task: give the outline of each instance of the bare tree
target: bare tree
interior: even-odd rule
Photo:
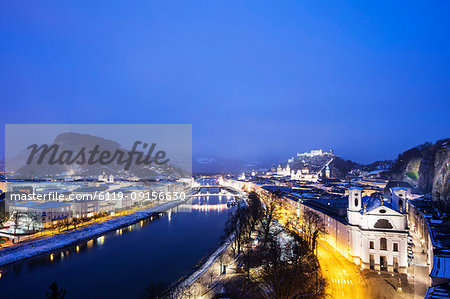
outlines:
[[[289,255],[286,248],[280,242],[277,236],[270,235],[267,246],[254,254],[260,257],[252,262],[256,264],[259,261],[260,270],[256,272],[256,279],[263,295],[267,298],[276,298],[284,299],[301,297],[302,298],[319,298],[324,297],[325,290],[324,286],[325,280],[320,276],[316,257],[311,252],[307,243],[296,236],[290,246]]]
[[[232,242],[231,247],[235,256],[241,252],[243,245],[246,241],[245,239],[247,230],[249,211],[248,207],[240,206],[234,212],[229,214],[229,217],[225,226],[225,237],[227,237],[234,233],[234,238]]]
[[[81,222],[81,220],[75,217],[73,217],[71,223],[74,227],[74,229],[76,229],[78,224],[82,223]]]
[[[65,219],[61,219],[57,220],[56,226],[58,230],[59,234],[61,232],[61,228],[62,230],[66,225],[66,220],[68,219],[63,218]]]
[[[6,221],[7,221],[7,217],[5,215],[1,214],[0,215],[0,227],[3,227]]]
[[[23,214],[23,219],[27,226],[27,229],[29,232],[30,228],[30,227],[33,223],[33,214],[36,212],[31,211],[27,211],[27,212]]]
[[[16,234],[17,229],[19,225],[21,218],[22,220],[23,214],[24,213],[17,211],[15,211],[11,216],[11,220],[13,221],[14,225],[14,234]]]
[[[37,231],[36,230],[36,226],[41,225],[42,223],[42,214],[37,212],[31,212],[29,216],[31,219],[33,232]]]
[[[69,230],[69,228],[72,222],[66,217],[64,220],[64,223],[66,227],[66,230]]]
[[[312,251],[314,251],[316,247],[317,238],[326,233],[326,228],[322,218],[316,213],[309,209],[305,212],[304,217],[304,222],[305,230],[307,234],[307,237],[308,243]]]
[[[257,298],[267,298],[267,294],[262,290],[258,282],[244,278],[246,277],[234,277],[234,279],[225,280],[223,283],[226,291],[222,298],[244,299]]]
[[[213,281],[216,276],[214,272],[214,270],[213,272],[211,268],[208,272],[208,275],[210,279],[209,284],[212,288],[213,282]]]
[[[252,238],[251,237],[251,234],[255,229],[258,222],[260,221],[264,214],[263,212],[263,208],[261,204],[261,200],[255,192],[253,192],[249,194],[248,199],[248,207],[249,211],[248,216],[247,227],[248,239]]]
[[[274,192],[270,192],[268,196],[265,196],[264,201],[264,205],[263,216],[260,220],[263,236],[263,240],[262,245],[265,248],[269,240],[269,236],[271,227],[275,219],[277,218],[280,205],[281,204],[280,199],[280,194],[279,190]]]

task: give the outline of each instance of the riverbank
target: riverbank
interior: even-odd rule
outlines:
[[[115,229],[130,225],[147,218],[157,213],[162,213],[183,203],[185,201],[178,200],[180,201],[172,201],[163,203],[132,214],[123,216],[100,223],[52,236],[12,247],[5,248],[0,251],[0,266],[2,266],[58,249],[76,243],[101,235]]]
[[[190,286],[196,282],[202,276],[203,276],[206,271],[215,263],[226,250],[230,248],[233,237],[230,237],[211,254],[205,263],[196,271],[184,280],[180,285],[181,288],[186,288]]]
[[[228,238],[211,253],[203,264],[195,271],[180,282],[179,282],[177,286],[172,289],[173,293],[177,298],[185,295],[204,298],[207,293],[212,290],[211,287],[216,284],[222,275],[221,271],[222,265],[230,270],[235,260],[234,255],[231,250],[231,245],[235,236],[233,235]]]

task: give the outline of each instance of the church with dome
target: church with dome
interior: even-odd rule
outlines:
[[[362,196],[362,189],[358,187],[353,187],[349,189],[347,217],[348,224],[349,246],[351,249],[353,261],[363,268],[369,268],[375,270],[381,270],[405,273],[408,265],[407,252],[408,233],[409,231],[407,224],[407,210],[406,189],[401,187],[390,188],[390,197],[386,199],[383,195],[377,196]]]

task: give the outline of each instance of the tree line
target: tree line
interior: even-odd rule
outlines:
[[[14,234],[16,234],[18,228],[22,223],[27,230],[27,231],[31,231],[34,233],[38,230],[36,228],[43,229],[42,224],[42,219],[43,215],[38,212],[29,211],[25,212],[15,211],[10,215],[9,219],[5,216],[0,216],[0,226],[3,226],[8,220],[13,222],[14,228]],[[76,218],[74,217],[70,219],[66,217],[56,220],[56,224],[51,225],[53,228],[57,228],[59,232],[65,228],[67,231],[72,225],[75,230],[82,222],[82,219]]]
[[[265,298],[270,299],[307,298],[325,298],[326,281],[321,273],[318,261],[314,252],[317,247],[317,239],[326,232],[324,224],[320,216],[310,210],[306,210],[300,223],[295,223],[290,219],[281,224],[282,193],[275,191],[261,196],[254,192],[249,193],[246,203],[239,205],[234,211],[230,212],[224,229],[223,241],[229,240],[232,254],[236,260],[234,264],[239,275],[235,275],[224,281],[224,288],[227,293],[218,295],[233,298]],[[150,284],[143,298],[195,298],[196,296],[190,288],[182,288],[177,285],[171,287],[161,284]],[[290,241],[284,242],[285,238]]]
[[[279,223],[282,201],[280,192],[269,192],[262,201],[256,193],[252,192],[248,197],[247,205],[239,206],[235,212],[231,213],[225,230],[225,235],[234,237],[233,246],[233,252],[245,269],[246,274],[230,280],[227,284],[227,294],[232,298],[320,298],[325,296],[325,289],[326,281],[321,275],[319,265],[314,251],[318,237],[326,231],[319,215],[309,210],[305,214],[304,220],[305,234],[300,234],[291,219],[286,220],[284,224]],[[255,234],[258,246],[254,246],[255,240],[250,237]]]

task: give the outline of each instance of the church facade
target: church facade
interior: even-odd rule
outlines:
[[[390,190],[390,198],[362,196],[362,190],[357,187],[349,188],[347,217],[349,233],[349,244],[351,254],[350,258],[357,264],[364,268],[369,268],[375,270],[383,270],[387,271],[405,273],[408,265],[407,248],[408,235],[407,214],[406,189],[398,187]]]
[[[307,210],[311,210],[321,217],[325,225],[327,232],[322,237],[342,255],[364,269],[370,269],[378,271],[384,271],[406,273],[408,265],[408,239],[409,229],[407,223],[407,214],[406,189],[399,187],[391,188],[389,196],[379,193],[379,195],[365,196],[362,189],[358,187],[350,187],[348,193],[346,215],[338,217],[334,214],[327,214],[327,209],[322,208],[314,200],[292,192],[283,198],[286,207],[296,212],[300,221]]]

